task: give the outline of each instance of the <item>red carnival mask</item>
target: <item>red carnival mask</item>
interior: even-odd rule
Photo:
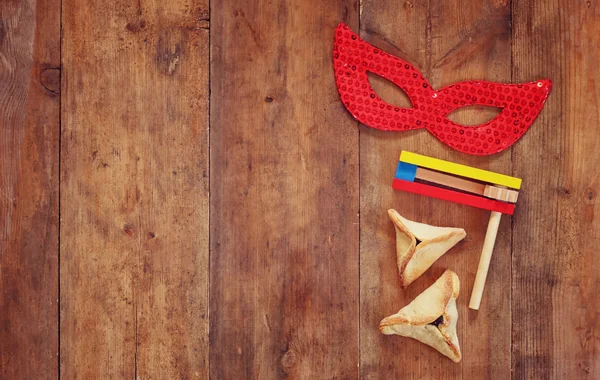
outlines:
[[[419,71],[410,64],[363,41],[344,24],[340,23],[335,31],[334,54],[334,68],[337,87],[342,101],[350,113],[359,121],[368,126],[382,130],[397,131],[425,128],[444,143],[461,152],[477,155],[488,155],[500,152],[515,143],[529,128],[543,107],[552,86],[550,79],[520,84],[504,84],[482,81],[469,81],[456,83],[435,91]],[[377,96],[369,83],[367,72],[371,72],[392,81],[407,94],[412,104],[412,108],[401,108],[387,103]],[[471,105],[482,105],[495,107],[503,109],[494,119],[482,124],[473,126],[464,126],[453,122],[445,117],[455,109]]]

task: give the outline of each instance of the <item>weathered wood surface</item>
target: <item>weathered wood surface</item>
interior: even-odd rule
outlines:
[[[600,75],[598,69],[600,62],[600,3],[596,1],[572,2],[565,1],[537,3],[516,0],[513,5],[513,81],[524,81],[543,76],[552,78],[554,87],[541,116],[523,141],[513,148],[513,172],[525,178],[525,190],[519,202],[522,206],[513,218],[512,301],[512,365],[514,378],[521,379],[600,379],[600,300],[598,293],[600,278],[598,251],[600,244],[600,200],[600,133]]]
[[[84,2],[45,0],[0,2],[0,369],[0,378],[92,378],[213,378],[518,379],[600,379],[599,299],[600,267],[594,254],[600,240],[598,224],[600,88],[600,4],[596,1],[454,0],[273,1],[253,2],[193,0]],[[491,157],[472,157],[449,150],[424,130],[393,134],[358,126],[338,100],[331,64],[333,28],[342,20],[368,41],[417,65],[435,88],[470,78],[519,83],[549,76],[555,84],[544,110],[529,132],[512,149]],[[522,177],[525,181],[514,217],[503,217],[480,312],[470,311],[467,306],[490,213],[390,189],[399,150],[403,149]],[[464,360],[455,365],[419,342],[378,333],[378,321],[400,309],[435,280],[448,267],[461,278],[458,331]],[[465,228],[468,236],[404,291],[399,290],[393,227],[385,212],[392,207],[411,220]],[[472,125],[492,118],[498,111],[471,106],[452,114],[451,118]],[[372,83],[385,100],[408,107],[408,99],[392,84],[373,76]]]
[[[0,379],[48,379],[57,377],[58,365],[58,197],[60,78],[60,1],[52,0],[0,1]]]
[[[357,378],[358,370],[358,124],[350,122],[339,102],[331,65],[333,29],[341,19],[357,25],[357,9],[351,1],[305,1],[270,2],[263,5],[228,0],[214,3],[211,9],[211,244],[210,283],[211,377],[215,379],[255,378]]]
[[[208,3],[201,1],[180,0],[167,2],[141,1],[90,2],[63,0],[62,81],[61,224],[61,376],[66,379],[114,378],[145,379],[206,378],[208,371],[208,188]]]

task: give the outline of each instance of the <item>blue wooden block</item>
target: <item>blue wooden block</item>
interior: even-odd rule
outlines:
[[[417,166],[412,164],[410,164],[403,162],[398,162],[397,170],[396,171],[395,178],[407,181],[414,182],[416,174]]]

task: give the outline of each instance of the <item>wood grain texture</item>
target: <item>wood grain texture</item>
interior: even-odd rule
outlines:
[[[506,152],[490,157],[474,157],[454,152],[437,141],[425,131],[389,133],[361,127],[360,147],[361,221],[361,330],[361,377],[369,379],[397,378],[412,379],[477,379],[510,377],[510,216],[502,219],[481,309],[477,312],[467,309],[490,212],[392,190],[391,184],[399,153],[403,149],[459,163],[507,174],[511,172],[510,152]],[[510,80],[510,7],[506,2],[458,1],[405,2],[365,0],[362,5],[361,34],[366,40],[393,54],[408,60],[420,69],[435,88],[468,79],[482,79],[504,82]],[[417,341],[405,338],[384,336],[376,329],[381,319],[398,311],[436,280],[446,268],[454,270],[461,280],[461,293],[457,301],[459,313],[458,332],[464,360],[458,365],[440,358],[439,353]],[[385,212],[389,208],[394,208],[407,218],[436,225],[463,227],[468,236],[439,260],[436,264],[404,292],[400,290],[396,265],[394,229]],[[454,120],[473,125],[490,119],[498,112],[477,107],[452,116]],[[372,78],[373,87],[384,97],[402,106],[404,97],[397,88],[381,78]],[[474,118],[475,114],[482,114],[486,119]]]
[[[0,1],[0,379],[48,379],[58,377],[58,160],[60,95],[59,90],[60,66],[60,2],[54,0]]]
[[[0,379],[86,379],[90,378],[181,379],[363,378],[368,379],[600,379],[600,301],[596,294],[600,281],[598,214],[600,123],[600,5],[598,1],[438,0],[215,1],[203,0],[159,1],[6,0],[0,1]],[[336,92],[332,66],[333,28],[342,20],[368,41],[415,64],[436,88],[468,78],[517,83],[548,77],[555,83],[546,106],[528,133],[511,150],[489,157],[473,157],[452,151],[424,130],[392,134],[360,126],[344,109]],[[502,218],[480,312],[467,309],[490,212],[392,190],[391,184],[401,149],[524,178],[515,215]],[[456,365],[417,341],[378,333],[379,320],[394,313],[434,282],[448,267],[461,277],[458,331],[464,360]],[[468,236],[403,292],[399,285],[393,226],[386,209],[394,208],[407,218],[437,225],[464,227]],[[455,121],[475,125],[493,118],[498,110],[467,106],[448,116]],[[410,107],[409,99],[391,83],[370,75],[375,90],[388,102]]]
[[[211,172],[210,357],[211,379],[356,378],[358,373],[358,135],[356,124],[347,118],[336,91],[332,65],[333,31],[338,22],[345,21],[356,27],[357,4],[349,1],[329,1],[243,2],[224,0],[211,5]]]
[[[114,1],[110,3],[63,0],[63,81],[61,185],[61,376],[66,379],[113,378],[153,379],[206,378],[208,369],[208,42],[208,4],[204,1]]]
[[[600,3],[593,1],[576,2],[558,1],[529,2],[518,0],[513,2],[513,80],[518,81],[541,77],[552,78],[554,86],[543,112],[523,141],[514,148],[515,173],[525,179],[520,208],[514,217],[513,262],[512,266],[513,286],[513,371],[515,379],[600,379],[600,301],[597,294],[600,283],[600,267],[597,251],[600,244],[599,211],[600,165],[598,125],[600,121],[600,77],[597,72],[600,62]]]

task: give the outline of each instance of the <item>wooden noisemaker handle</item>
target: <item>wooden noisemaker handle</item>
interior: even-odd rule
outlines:
[[[492,211],[490,217],[486,234],[480,259],[475,281],[470,300],[469,307],[474,310],[478,310],[480,306],[481,300],[490,263],[497,234],[502,213],[494,211]]]

